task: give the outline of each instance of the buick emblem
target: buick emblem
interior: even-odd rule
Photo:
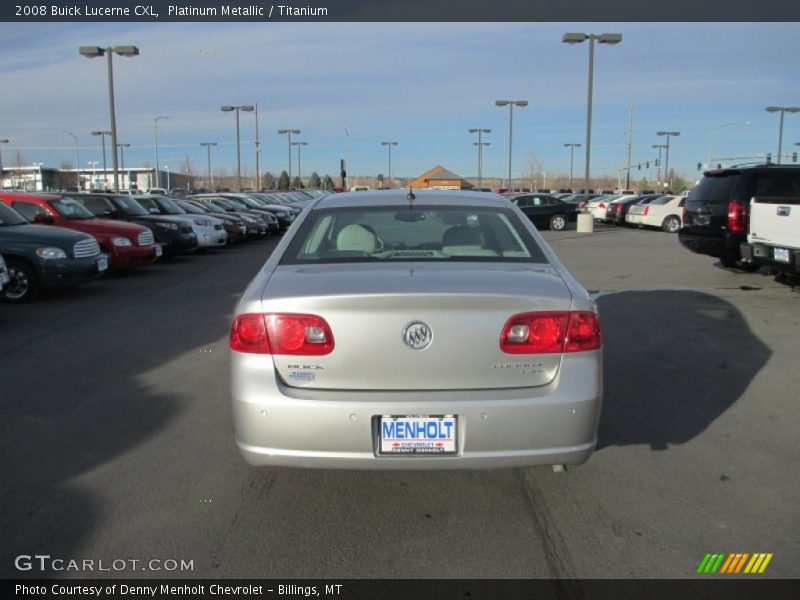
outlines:
[[[402,335],[404,343],[410,348],[416,350],[422,350],[428,347],[432,341],[432,331],[428,325],[420,321],[414,321],[405,327]]]
[[[777,216],[788,216],[790,215],[791,207],[789,206],[778,206],[776,210],[777,214]]]

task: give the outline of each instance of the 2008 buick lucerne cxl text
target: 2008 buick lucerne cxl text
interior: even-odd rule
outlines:
[[[453,191],[400,190],[332,195],[319,200],[299,218],[239,300],[231,328],[233,413],[238,448],[250,464],[332,468],[403,469],[482,468],[578,464],[586,461],[595,447],[602,397],[602,342],[595,302],[566,269],[523,213],[506,199],[491,194]]]

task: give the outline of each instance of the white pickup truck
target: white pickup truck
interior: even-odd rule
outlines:
[[[742,261],[770,266],[784,273],[800,274],[800,197],[765,197],[752,197],[750,207],[750,222],[747,242],[741,245]]]

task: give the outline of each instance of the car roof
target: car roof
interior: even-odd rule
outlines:
[[[413,190],[414,198],[412,202],[419,205],[464,206],[508,208],[509,203],[507,199],[493,193],[450,190]],[[382,206],[394,206],[408,203],[409,188],[401,189],[358,192],[350,192],[326,196],[316,204],[316,208]]]

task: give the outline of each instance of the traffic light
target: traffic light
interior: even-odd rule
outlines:
[[[766,156],[766,162],[767,164],[771,164],[772,160],[772,155],[771,153],[767,153]]]
[[[640,163],[638,164],[637,165],[637,170],[639,170],[640,172],[641,168],[641,163]]]
[[[646,163],[646,168],[648,169],[650,168],[650,164],[648,160]]]
[[[659,161],[658,159],[654,159],[654,166],[658,167],[659,165]]]
[[[797,152],[793,152],[792,155],[792,162],[795,163],[797,162],[797,158],[798,154]]]
[[[702,167],[702,163],[700,162],[698,162],[697,165],[697,171],[701,171]]]

